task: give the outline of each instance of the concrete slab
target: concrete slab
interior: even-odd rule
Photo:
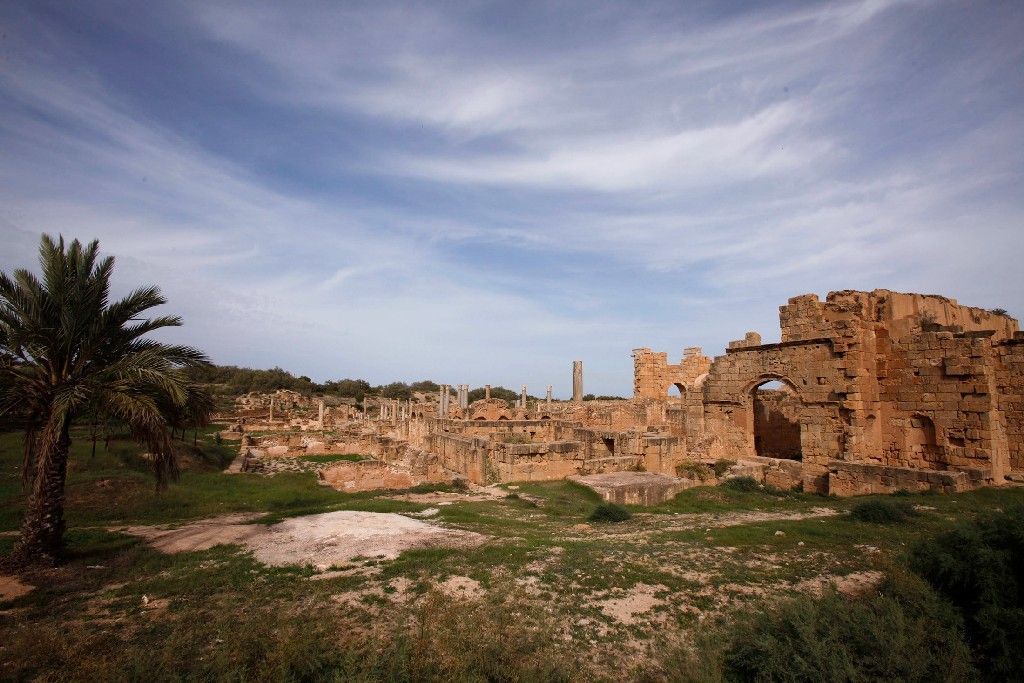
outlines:
[[[572,476],[568,479],[594,490],[605,501],[619,504],[642,505],[647,506],[656,505],[671,499],[681,491],[701,483],[692,480],[646,472],[615,472],[607,473]]]

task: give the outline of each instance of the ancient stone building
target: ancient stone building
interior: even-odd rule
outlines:
[[[984,482],[1000,482],[1010,471],[1024,467],[1021,443],[1021,339],[1016,321],[1005,315],[962,305],[948,298],[877,290],[870,292],[844,291],[830,293],[823,303],[815,294],[796,297],[780,308],[781,342],[763,345],[758,333],[748,333],[743,340],[730,343],[726,355],[707,361],[707,372],[697,375],[685,367],[699,364],[690,353],[679,366],[668,365],[664,355],[641,349],[635,352],[636,397],[656,397],[666,401],[668,384],[682,388],[680,426],[692,457],[746,459],[771,455],[800,461],[803,488],[840,494],[923,488],[963,489]],[[773,395],[764,394],[764,385],[773,385]]]
[[[322,413],[290,425],[323,432],[316,440],[290,442],[280,457],[321,448],[365,454],[417,481],[464,477],[476,483],[548,479],[626,471],[687,476],[720,460],[734,462],[730,475],[751,475],[772,486],[843,495],[928,489],[952,492],[1024,476],[1024,340],[1013,318],[941,297],[877,290],[832,292],[822,301],[814,294],[795,297],[780,309],[780,342],[764,344],[758,332],[748,332],[716,358],[707,357],[699,347],[686,348],[679,363],[669,363],[668,354],[644,348],[634,349],[634,397],[627,401],[582,401],[582,362],[573,363],[573,399],[507,402],[489,397],[469,404],[469,385],[443,385],[436,398],[413,402],[378,400],[377,410],[365,410],[349,423]],[[364,464],[358,470],[375,481],[379,472]],[[324,479],[348,476],[338,471]]]

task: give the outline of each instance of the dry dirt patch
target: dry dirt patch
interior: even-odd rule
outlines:
[[[6,575],[0,575],[0,602],[12,600],[27,594],[33,590],[34,586],[21,582],[17,577]]]
[[[603,600],[600,604],[602,612],[622,623],[628,625],[635,623],[638,616],[649,612],[657,606],[664,604],[664,600],[655,596],[657,592],[668,590],[665,586],[639,583],[634,586],[622,597]]]
[[[465,600],[476,600],[484,596],[485,591],[482,585],[477,581],[469,577],[461,576],[452,576],[439,585],[440,590],[448,596]]]
[[[871,570],[856,572],[841,576],[829,574],[815,577],[801,581],[794,587],[801,592],[808,592],[814,595],[820,595],[826,587],[831,586],[840,593],[848,597],[854,597],[864,593],[878,585],[884,577],[883,572]]]
[[[485,539],[484,535],[443,527],[397,514],[353,511],[338,511],[293,518],[270,526],[244,523],[230,517],[203,520],[175,528],[161,527],[127,527],[119,530],[145,539],[162,552],[172,553],[207,549],[220,544],[238,544],[251,551],[258,560],[269,565],[310,565],[322,569],[344,564],[357,557],[395,558],[403,551],[416,548],[444,546],[459,547],[479,544]]]
[[[179,526],[133,526],[111,530],[143,538],[154,548],[167,554],[205,550],[221,544],[243,544],[250,538],[265,532],[267,527],[248,523],[261,516],[254,514],[234,514],[200,520]]]

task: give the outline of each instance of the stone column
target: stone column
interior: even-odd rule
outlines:
[[[319,416],[318,420],[319,424],[319,429],[322,430],[324,429],[324,402],[321,398],[318,402],[318,410]]]
[[[546,398],[546,402],[549,406],[552,402],[552,396],[553,388],[552,384],[547,386]]]
[[[270,400],[270,404],[269,419],[272,422],[274,418],[274,414],[275,400],[273,396],[272,396]]]
[[[447,419],[448,411],[448,406],[450,398],[450,385],[444,384],[446,385],[442,385],[440,406],[439,407],[440,413],[439,417],[442,419]]]
[[[362,401],[362,409],[363,407],[362,419],[364,420],[368,419],[367,406],[367,400],[365,395],[364,393],[364,397]]]
[[[485,384],[485,400],[490,400],[491,396],[491,385],[487,384],[486,386]]]
[[[582,361],[573,361],[573,402],[581,402],[583,398],[583,365]]]
[[[521,390],[521,407],[525,410],[527,406],[527,385],[523,384]]]
[[[463,410],[468,409],[469,400],[468,402],[469,384],[461,385],[461,399],[460,404]]]

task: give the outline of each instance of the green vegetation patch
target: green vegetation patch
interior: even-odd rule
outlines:
[[[623,506],[613,503],[600,503],[593,511],[588,518],[589,521],[603,523],[616,523],[625,521],[631,518],[632,514]]]
[[[886,580],[878,591],[853,599],[835,592],[828,592],[820,598],[803,596],[750,612],[739,620],[731,631],[723,656],[723,667],[726,680],[849,681],[895,680],[906,681],[963,681],[972,678],[973,669],[969,651],[964,642],[961,624],[955,612],[921,581],[910,576],[898,575]]]
[[[967,636],[985,678],[989,680],[1024,680],[1024,661],[1020,656],[1024,649],[1024,507],[1016,506],[1003,514],[987,514],[956,529],[925,540],[912,551],[910,567],[926,579],[932,587],[958,610],[967,625]]]
[[[890,524],[903,522],[913,517],[917,516],[917,512],[909,502],[887,498],[878,498],[857,503],[851,510],[850,516],[854,519],[860,521],[881,524]]]

